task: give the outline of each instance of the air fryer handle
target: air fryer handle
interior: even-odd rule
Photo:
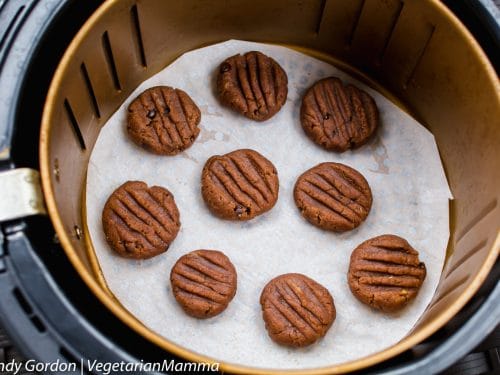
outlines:
[[[35,41],[40,37],[47,21],[46,13],[55,12],[64,6],[64,0],[48,0],[44,2],[44,7],[36,6],[38,0],[17,0],[15,1],[0,1],[0,86],[2,90],[0,101],[0,189],[2,196],[0,203],[0,223],[6,222],[33,215],[42,214],[46,212],[40,185],[39,172],[33,169],[25,168],[14,169],[16,165],[13,160],[12,145],[16,120],[19,110],[19,103],[20,93],[26,89],[24,80],[19,78],[26,76],[31,58],[35,52],[36,45]],[[22,126],[28,127],[26,123]]]
[[[19,168],[5,171],[0,171],[0,190],[2,193],[2,198],[0,201],[0,223],[39,214],[46,214],[42,191],[41,189],[39,172],[29,168]]]

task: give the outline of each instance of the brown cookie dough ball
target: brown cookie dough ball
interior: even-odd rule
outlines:
[[[331,77],[320,80],[310,87],[303,97],[300,116],[302,127],[311,140],[326,149],[341,152],[359,147],[367,142],[378,126],[379,122],[378,110],[375,102],[369,94],[351,84],[344,85],[341,80],[335,77]]]
[[[260,299],[265,325],[269,335],[274,341],[282,345],[294,347],[303,347],[311,344],[324,336],[335,320],[336,314],[333,298],[326,288],[305,275],[294,273],[289,273],[274,278],[264,287]]]
[[[327,162],[319,164],[302,174],[295,183],[294,194],[295,202],[301,213],[311,224],[323,229],[340,232],[351,230],[359,226],[366,218],[371,210],[372,198],[371,190],[365,178],[356,170],[340,163]]]
[[[275,204],[278,197],[279,183],[276,169],[270,161],[256,151],[247,149],[240,149],[221,156],[212,156],[206,163],[203,169],[201,183],[202,195],[209,208],[213,213],[221,218],[231,220],[249,220],[271,209]]]
[[[352,253],[348,275],[348,283],[353,294],[362,302],[374,308],[388,312],[400,310],[415,298],[426,276],[426,269],[424,263],[420,262],[418,252],[410,246],[408,242],[402,238],[394,235],[383,235],[368,240],[359,245]]]
[[[170,277],[173,293],[177,301],[188,315],[198,318],[209,318],[217,315],[226,309],[228,305],[235,295],[237,287],[237,276],[235,268],[227,256],[220,251],[210,250],[195,250],[181,257],[176,263],[172,269]]]
[[[157,86],[146,90],[130,103],[128,109],[127,126],[128,134],[135,143],[154,153],[162,155],[173,155],[178,154],[192,145],[200,132],[198,127],[201,117],[201,112],[189,95],[182,90],[164,86]]]
[[[180,226],[179,212],[173,196],[167,189],[157,186],[148,187],[143,181],[128,181],[116,189],[107,200],[102,213],[102,223],[107,242],[119,255],[129,258],[144,259],[153,257],[168,250],[169,246],[177,236]]]
[[[288,81],[286,73],[275,60],[257,51],[251,51],[243,55],[239,54],[228,58],[220,65],[217,78],[217,91],[222,104],[242,114],[251,120],[262,121],[269,119],[279,111],[286,101],[288,91],[287,86]]]

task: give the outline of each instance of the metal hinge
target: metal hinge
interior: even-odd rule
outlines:
[[[38,171],[28,168],[20,168],[1,172],[0,173],[0,222],[38,214],[46,214],[46,209],[44,203],[40,182],[40,176]]]

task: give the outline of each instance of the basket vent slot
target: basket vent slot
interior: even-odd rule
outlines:
[[[385,40],[379,56],[378,62],[381,63],[393,34],[400,17],[403,10],[404,4],[402,1],[400,1],[392,19],[388,34]]]
[[[112,79],[114,86],[117,91],[121,91],[121,87],[115,62],[109,37],[108,31],[105,31],[102,36],[102,42],[105,58],[111,74]]]
[[[64,105],[68,118],[73,129],[81,149],[86,151],[86,147],[85,142],[78,123],[73,111],[72,107],[67,99],[64,100]]]
[[[327,0],[321,0],[317,22],[315,32],[315,33],[317,36],[320,32],[321,26],[324,15]]]
[[[90,79],[85,63],[82,63],[80,67],[83,78],[88,91],[91,103],[95,113],[96,117],[99,118],[101,117],[100,111],[96,96]]]
[[[431,307],[435,306],[437,304],[447,296],[453,292],[455,290],[461,286],[468,280],[470,275],[466,275],[446,289],[441,295],[439,295],[438,299],[433,302],[430,306]]]
[[[133,31],[134,37],[138,52],[139,60],[140,58],[140,63],[143,67],[147,67],[147,63],[142,36],[138,11],[137,5],[133,5],[130,10],[132,21]],[[327,0],[322,0],[325,1]]]
[[[481,241],[481,242],[471,249],[457,261],[451,266],[446,275],[447,278],[449,276],[457,269],[472,256],[486,246],[487,242],[486,240]]]
[[[362,13],[366,0],[361,0],[359,8],[356,13],[355,19],[354,19],[351,31],[347,40],[348,40],[348,47],[351,47],[352,43],[353,42],[357,27],[358,27]]]
[[[434,25],[430,25],[429,34],[424,44],[420,53],[417,58],[413,67],[410,71],[410,73],[403,86],[404,89],[407,89],[411,81],[412,81],[419,66],[422,61],[425,54],[427,50],[433,36],[436,28]]]
[[[479,212],[477,216],[476,216],[460,231],[458,235],[455,244],[459,243],[464,236],[477,224],[485,217],[491,213],[496,208],[498,203],[496,199],[495,199],[489,203]]]

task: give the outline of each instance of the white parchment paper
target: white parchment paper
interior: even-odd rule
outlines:
[[[220,361],[249,366],[282,369],[303,369],[336,364],[369,355],[396,343],[408,333],[429,303],[439,280],[449,234],[448,201],[451,196],[433,135],[387,99],[329,64],[284,47],[237,41],[229,41],[187,53],[138,87],[109,120],[100,133],[89,162],[86,195],[88,228],[103,274],[110,289],[123,305],[145,325],[176,344]],[[101,226],[101,213],[106,200],[112,191],[127,180],[142,180],[149,184],[167,187],[174,195],[181,214],[182,227],[177,238],[166,253],[144,262],[119,258],[107,246]],[[385,233],[397,234],[407,239],[419,252],[427,267],[427,277],[416,300],[401,312],[389,315],[372,310],[355,299],[349,290],[346,277],[351,251],[364,240]],[[333,74],[364,89],[374,97],[380,111],[381,126],[374,139],[360,149],[339,154],[323,150],[306,137],[300,125],[299,112],[302,94],[314,81]],[[279,200],[271,211],[249,222],[223,221],[210,214],[201,197],[200,186],[201,171],[206,160],[214,154],[223,154],[240,148],[252,148],[269,158],[278,170],[280,185]],[[259,299],[262,288],[272,277],[289,272],[304,273],[328,288],[335,300],[337,319],[323,340],[305,349],[289,349],[276,344],[268,337],[261,315]],[[325,161],[341,162],[355,168],[365,176],[373,192],[373,207],[366,221],[358,229],[342,234],[323,231],[311,225],[301,217],[293,199],[293,187],[298,175],[316,164]],[[126,107],[141,91],[156,85],[167,85],[184,89],[202,110],[201,132],[193,147],[174,157],[153,155],[135,145],[126,135]],[[288,74],[288,100],[278,114],[264,123],[253,122],[221,106],[214,95],[214,78],[219,64],[228,56],[257,49],[277,60]],[[238,273],[237,295],[224,313],[210,320],[198,320],[185,315],[173,297],[169,281],[170,270],[180,256],[195,249],[219,249],[233,261]]]

